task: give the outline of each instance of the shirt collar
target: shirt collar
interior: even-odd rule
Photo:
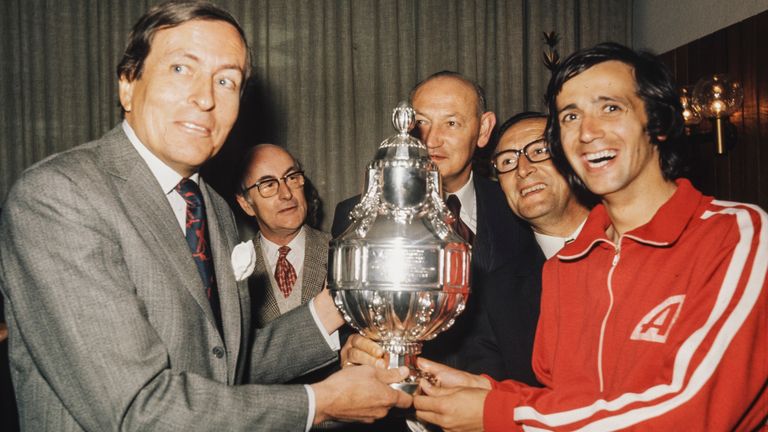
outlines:
[[[475,232],[477,231],[477,221],[476,192],[474,187],[473,174],[471,171],[469,179],[459,190],[454,193],[450,193],[446,194],[446,198],[450,195],[456,195],[461,204],[461,212],[466,218],[462,217],[465,223]]]
[[[462,208],[466,206],[471,207],[475,207],[475,193],[473,181],[473,174],[474,173],[470,172],[470,176],[467,182],[457,191],[453,193],[449,193],[446,195],[456,195],[462,204]]]
[[[269,240],[260,233],[258,234],[266,255],[271,258],[269,262],[276,262],[279,253],[279,249],[281,246]],[[303,251],[306,243],[306,233],[303,225],[297,235],[286,245],[292,250],[289,254],[300,251]]]
[[[123,130],[131,143],[145,162],[166,195],[173,191],[179,183],[183,177],[167,165],[146,147],[139,139],[130,125],[127,120],[123,120],[122,125]],[[199,173],[194,173],[188,178],[198,183]]]
[[[623,236],[651,246],[665,246],[673,244],[682,234],[685,228],[693,217],[697,207],[703,196],[699,191],[695,189],[687,179],[682,178],[676,180],[677,189],[669,200],[660,207],[649,222],[624,234]],[[558,253],[558,257],[564,260],[576,259],[589,252],[593,246],[600,242],[610,242],[605,232],[612,223],[603,204],[598,204],[590,213],[580,234],[574,242],[568,244]]]
[[[577,237],[587,221],[586,217],[572,233],[565,237],[553,236],[536,232],[535,230],[534,233],[535,239],[547,259],[548,259],[558,253],[565,245],[574,241]]]

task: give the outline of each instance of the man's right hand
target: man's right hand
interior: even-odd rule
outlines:
[[[311,386],[315,394],[316,408],[314,424],[330,419],[370,423],[377,419],[385,416],[391,407],[408,408],[412,403],[412,397],[404,392],[391,388],[389,384],[401,381],[407,377],[409,372],[407,367],[401,367],[397,369],[385,369],[368,366],[353,366],[342,369],[324,380]]]

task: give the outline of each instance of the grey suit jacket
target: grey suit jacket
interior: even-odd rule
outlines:
[[[323,289],[327,273],[328,249],[331,235],[304,225],[306,236],[302,280],[301,305],[305,304]],[[258,237],[253,239],[256,255],[256,262],[254,271],[248,280],[251,299],[254,323],[259,329],[280,316],[280,312],[273,290],[270,286],[270,279],[266,261],[263,256]]]
[[[306,307],[298,308],[258,332],[252,329],[247,285],[235,281],[228,256],[237,242],[234,218],[225,201],[202,181],[223,319],[223,340],[218,331],[199,276],[180,227],[161,188],[119,126],[100,139],[46,159],[27,170],[11,190],[0,220],[0,287],[6,300],[6,313],[10,331],[10,359],[22,430],[95,430],[303,430],[307,416],[307,395],[301,386],[238,385],[246,374],[260,384],[281,383],[335,360]]]

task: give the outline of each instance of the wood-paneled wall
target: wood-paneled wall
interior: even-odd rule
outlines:
[[[731,116],[732,131],[736,134],[735,146],[722,155],[716,154],[711,122],[705,118],[692,132],[685,145],[685,152],[691,170],[688,176],[697,187],[705,193],[721,199],[755,203],[768,210],[768,46],[764,32],[768,30],[768,15],[767,11],[661,55],[662,59],[672,70],[679,85],[694,85],[700,77],[716,73],[727,73],[742,84],[744,93],[743,108]]]

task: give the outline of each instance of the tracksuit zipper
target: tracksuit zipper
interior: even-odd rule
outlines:
[[[618,246],[613,244],[615,252],[609,272],[607,282],[607,286],[609,297],[609,305],[601,325],[597,364],[600,389],[601,394],[604,390],[603,363],[603,351],[605,331],[610,314],[612,310],[614,298],[612,287],[612,277],[615,269],[620,260],[621,244],[621,237],[618,242]]]

